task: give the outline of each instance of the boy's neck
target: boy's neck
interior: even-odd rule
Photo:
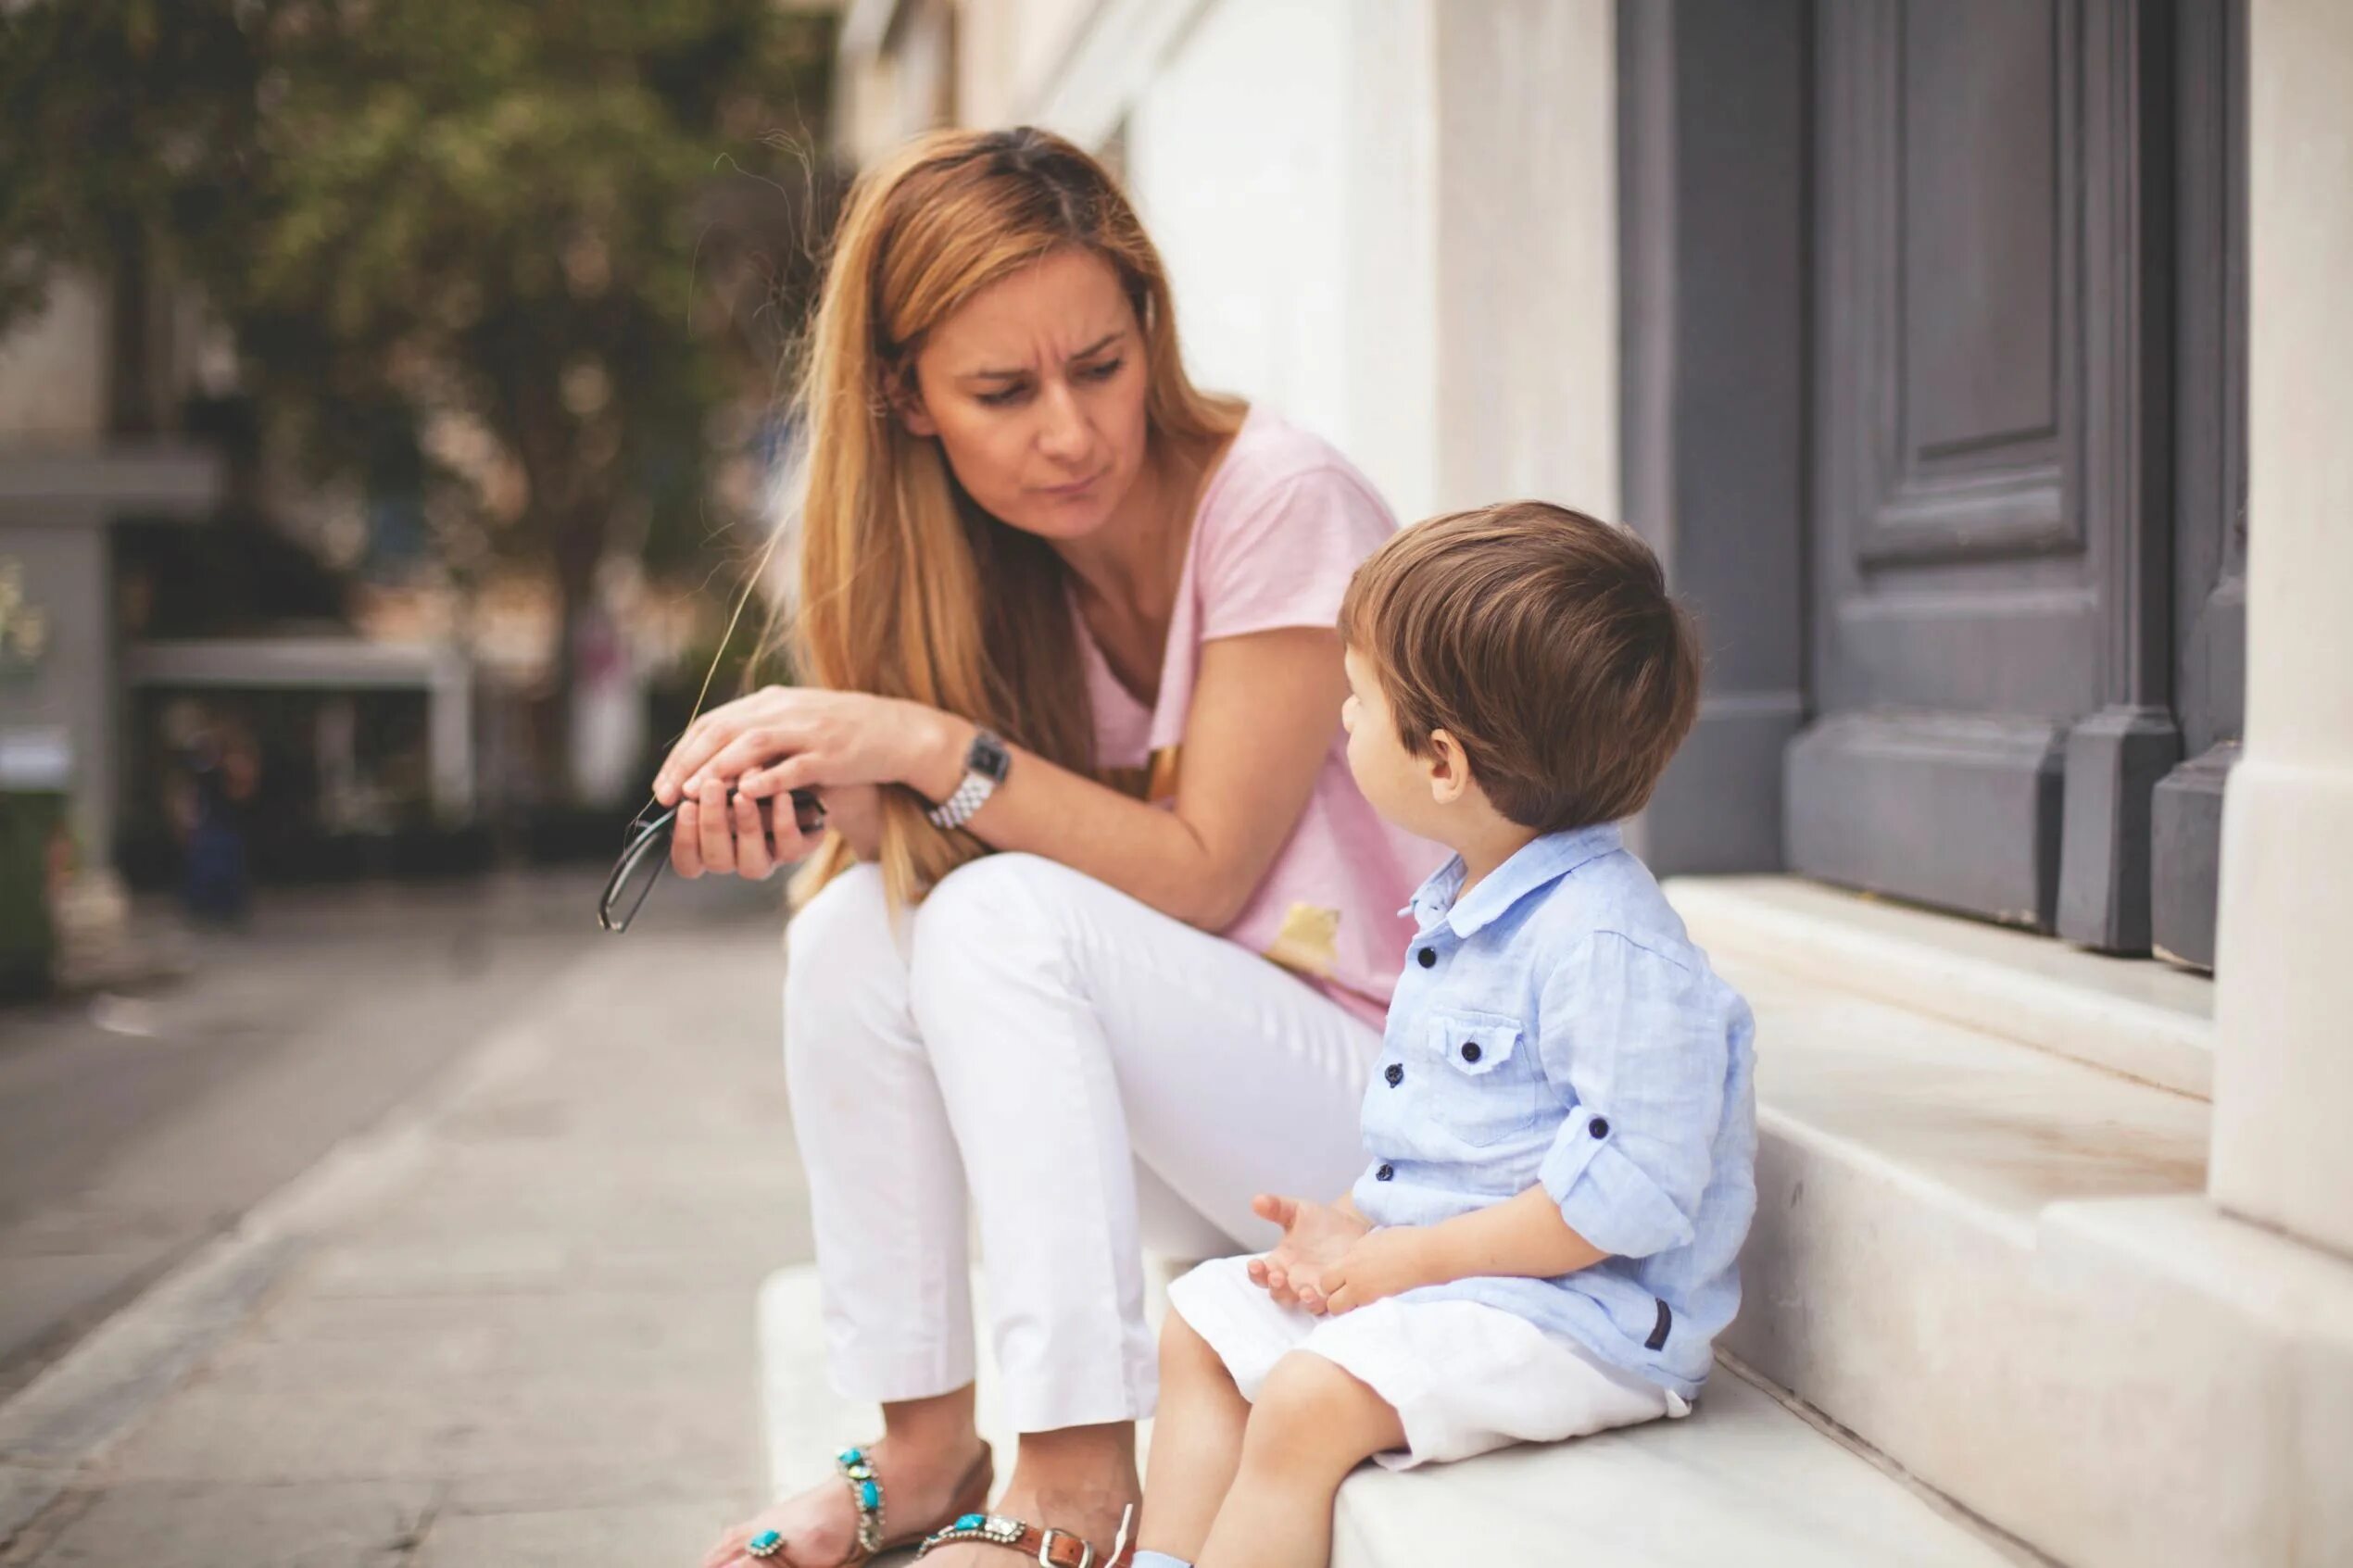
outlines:
[[[1465,865],[1465,877],[1454,897],[1457,903],[1486,877],[1541,834],[1498,815],[1496,822],[1450,845]]]

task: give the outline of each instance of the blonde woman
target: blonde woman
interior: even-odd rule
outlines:
[[[1398,912],[1438,853],[1376,818],[1349,776],[1338,713],[1348,690],[1334,621],[1349,574],[1395,527],[1364,477],[1316,437],[1188,381],[1161,262],[1122,193],[1091,157],[1047,132],[936,133],[864,175],[851,197],[817,313],[803,398],[811,451],[792,647],[803,685],[762,689],[698,720],[662,767],[656,793],[679,806],[675,869],[757,877],[806,859],[785,982],[786,1063],[798,1142],[809,1173],[831,1371],[843,1394],[882,1404],[886,1436],[839,1456],[840,1477],[730,1531],[707,1563],[834,1568],[989,1512],[929,1553],[934,1568],[1114,1558],[1123,1510],[1138,1497],[1133,1423],[1152,1413],[1157,1363],[1143,1315],[1142,1248],[1202,1257],[1276,1242],[1253,1195],[1343,1190],[1360,1172],[1357,1109],[1410,927]],[[996,1357],[1020,1450],[992,1509],[993,1461],[975,1428],[967,1207],[976,1217]],[[833,831],[815,842],[761,804],[799,786],[822,792]]]

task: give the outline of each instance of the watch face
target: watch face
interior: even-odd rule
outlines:
[[[1010,752],[999,738],[985,730],[976,734],[968,754],[967,768],[969,771],[983,775],[995,784],[1002,784],[1010,770],[1011,759]]]

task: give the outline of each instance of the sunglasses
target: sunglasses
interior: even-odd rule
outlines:
[[[598,917],[601,928],[615,935],[626,931],[669,861],[677,808],[670,808],[648,819],[646,812],[655,809],[651,803],[629,827],[626,845],[606,884],[599,903]],[[827,818],[824,804],[812,789],[797,789],[790,792],[796,825],[804,835],[823,832]]]

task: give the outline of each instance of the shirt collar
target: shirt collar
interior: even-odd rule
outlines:
[[[1423,930],[1442,918],[1459,938],[1467,939],[1529,896],[1593,859],[1622,847],[1621,831],[1614,822],[1537,837],[1496,868],[1459,904],[1455,901],[1467,871],[1459,855],[1452,859],[1421,885],[1401,915],[1413,918]]]

